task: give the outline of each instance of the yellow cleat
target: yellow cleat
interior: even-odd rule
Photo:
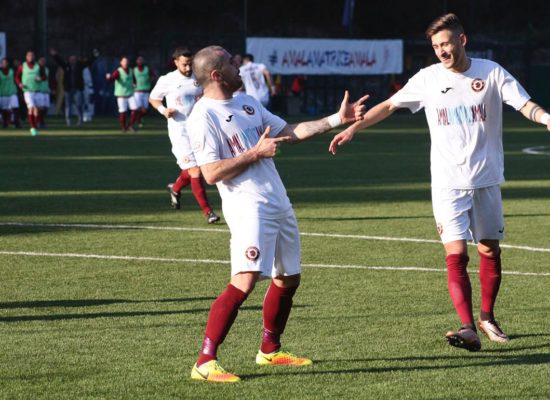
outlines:
[[[233,374],[226,371],[218,364],[217,360],[212,360],[205,363],[198,367],[197,367],[196,363],[193,367],[191,374],[191,379],[203,381],[214,382],[231,383],[240,381],[240,378],[236,375]]]
[[[295,355],[291,353],[279,350],[273,353],[265,354],[260,349],[256,357],[256,363],[260,365],[283,365],[306,366],[312,364],[312,360],[307,358],[302,358]]]

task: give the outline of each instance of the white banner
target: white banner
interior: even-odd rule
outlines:
[[[6,57],[7,50],[6,49],[6,35],[4,32],[0,32],[0,59],[2,59]]]
[[[401,74],[403,69],[403,40],[358,40],[334,39],[271,38],[249,37],[247,41],[247,53],[253,54],[255,62],[264,63],[270,72],[276,74],[330,75],[334,74],[345,75]]]

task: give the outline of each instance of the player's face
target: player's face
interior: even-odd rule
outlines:
[[[42,57],[38,60],[38,64],[43,67],[44,66],[46,65],[46,59],[43,57]]]
[[[29,64],[30,63],[34,62],[34,57],[35,57],[33,52],[27,52],[26,55],[26,60]]]
[[[179,56],[178,58],[174,60],[176,67],[181,74],[189,78],[192,74],[192,59],[191,57]]]
[[[7,69],[8,67],[8,63],[7,59],[2,59],[0,67],[3,69]]]
[[[229,53],[225,52],[222,66],[219,72],[221,76],[221,81],[222,85],[226,87],[229,91],[233,92],[239,89],[242,85],[242,80],[239,74],[239,70],[234,63],[233,59]]]
[[[127,67],[128,69],[128,59],[126,58],[122,58],[120,62],[121,67],[126,69]]]
[[[77,57],[73,55],[72,54],[69,58],[69,62],[71,65],[75,65],[77,62]]]
[[[238,54],[237,54],[232,57],[232,61],[236,68],[239,68],[242,64],[242,57]]]
[[[461,70],[466,60],[465,48],[466,38],[464,34],[450,31],[451,30],[442,30],[431,36],[432,46],[436,55],[444,67],[451,70]]]
[[[136,60],[136,65],[141,66],[144,64],[144,58],[140,56],[140,58],[139,56]]]

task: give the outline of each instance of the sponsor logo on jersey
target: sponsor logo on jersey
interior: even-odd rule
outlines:
[[[437,118],[439,126],[460,125],[465,124],[472,124],[485,121],[487,117],[486,105],[483,103],[477,105],[467,106],[461,105],[456,107],[444,108],[436,108]]]
[[[471,87],[474,92],[479,92],[483,90],[485,86],[485,81],[480,78],[475,78],[471,83]]]
[[[454,88],[450,87],[447,87],[443,90],[441,90],[441,93],[445,94],[450,90]]]
[[[248,260],[252,261],[256,261],[259,257],[260,256],[260,252],[258,248],[254,246],[251,246],[247,248],[245,252],[245,256]]]
[[[233,115],[231,115],[233,114],[229,115],[225,121],[227,122],[231,122]]]
[[[195,87],[199,87],[200,85],[201,84],[197,81],[195,80],[194,79],[193,84]]]
[[[242,107],[245,112],[249,115],[254,115],[255,113],[255,111],[253,107],[248,105],[243,105]]]

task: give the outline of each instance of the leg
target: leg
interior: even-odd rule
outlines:
[[[445,244],[446,258],[448,278],[448,290],[454,306],[463,326],[473,328],[475,327],[472,308],[472,295],[471,284],[467,270],[467,266],[469,259],[467,251],[467,244],[465,240],[459,240],[450,242]]]
[[[224,291],[214,302],[211,307],[208,318],[202,349],[197,364],[198,367],[207,362],[217,359],[217,352],[218,346],[222,344],[238,314],[238,309],[252,291],[259,277],[259,272],[245,272],[232,276],[230,283]]]
[[[210,217],[208,216],[212,213],[212,209],[209,204],[206,192],[199,167],[193,167],[188,169],[191,182],[192,191],[195,198],[197,202],[201,208],[205,216]],[[217,220],[212,222],[215,222],[220,219],[218,217]]]
[[[266,354],[276,352],[281,348],[280,337],[284,332],[293,302],[293,297],[300,283],[301,274],[289,276],[279,276],[273,279],[268,289],[264,299],[263,309],[264,327],[264,331],[261,348],[261,351]]]
[[[485,333],[491,341],[503,343],[510,341],[508,336],[504,333],[495,319],[494,314],[494,306],[500,287],[502,273],[501,270],[501,253],[498,240],[481,240],[478,246],[478,251],[480,258],[480,266],[481,302],[480,319],[478,324],[481,331]]]

